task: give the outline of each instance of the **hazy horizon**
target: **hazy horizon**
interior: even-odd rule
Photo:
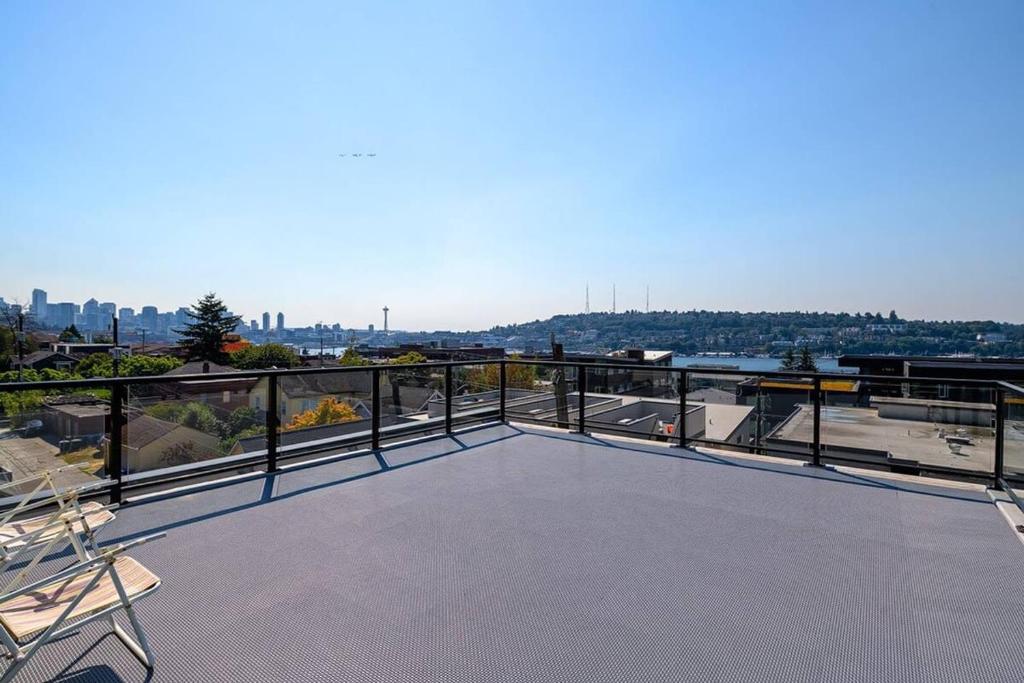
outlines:
[[[583,311],[586,282],[592,311],[610,309],[614,282],[618,309],[644,309],[648,284],[651,310],[879,311],[913,319],[1024,321],[1024,145],[1019,112],[1024,111],[1024,4],[1018,2],[749,5],[731,4],[564,5],[345,7],[329,2],[273,6],[238,2],[150,5],[13,3],[0,7],[0,235],[4,248],[0,296],[26,303],[34,286],[48,290],[51,302],[88,299],[173,310],[212,290],[247,320],[283,310],[288,327],[336,321],[347,327],[380,326],[384,304],[396,330],[475,330]]]

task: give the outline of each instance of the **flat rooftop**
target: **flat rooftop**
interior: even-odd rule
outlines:
[[[892,454],[896,458],[912,460],[926,464],[968,470],[992,472],[995,448],[993,430],[988,428],[879,417],[876,409],[829,406],[822,407],[820,435],[823,447],[839,450],[844,448]],[[813,443],[813,406],[801,404],[796,412],[766,437],[768,441],[788,441],[809,444]],[[954,435],[957,429],[965,429],[973,444],[963,446],[959,455],[952,453],[944,439],[938,436],[939,428],[944,428],[948,435]]]
[[[963,484],[944,487],[882,475],[812,469],[760,459],[500,425],[383,450],[389,469],[381,470],[373,454],[242,480],[223,487],[127,505],[101,534],[105,543],[165,530],[168,538],[140,547],[135,556],[164,580],[161,590],[137,607],[157,655],[153,677],[98,623],[45,647],[19,680],[104,681],[570,681],[731,680],[742,681],[1019,680],[1024,634],[1019,588],[1024,580],[1024,546],[981,488]]]

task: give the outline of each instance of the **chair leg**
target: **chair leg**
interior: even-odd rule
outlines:
[[[133,607],[129,605],[125,609],[138,642],[119,624],[112,620],[114,632],[130,651],[149,669],[154,668],[155,658],[145,633],[134,611]]]
[[[16,659],[0,678],[0,683],[10,683],[21,669],[28,661],[28,657],[24,657],[19,659]]]

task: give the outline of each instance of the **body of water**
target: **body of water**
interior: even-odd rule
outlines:
[[[675,355],[673,359],[673,366],[684,367],[695,365],[718,365],[737,366],[741,370],[756,372],[777,371],[781,362],[780,358],[745,357],[685,356]],[[856,370],[852,368],[840,368],[836,358],[816,358],[815,362],[820,372],[828,373],[849,372]]]

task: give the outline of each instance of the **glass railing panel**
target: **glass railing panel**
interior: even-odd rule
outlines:
[[[452,413],[453,425],[457,426],[498,419],[500,409],[500,364],[461,365],[452,367]],[[534,391],[537,381],[532,366],[509,365],[506,371],[506,396],[518,396],[522,393]],[[443,400],[430,403],[430,416],[444,416]]]
[[[995,414],[994,395],[992,389],[968,384],[944,385],[912,380],[822,380],[821,433],[822,457],[829,460],[913,474],[953,470],[969,472],[993,472],[995,450]]]
[[[666,368],[639,365],[635,367],[611,368],[597,368],[584,366],[586,374],[585,431],[597,434],[613,434],[640,439],[661,442],[674,442],[678,433],[680,406],[677,380],[679,374]]]
[[[176,381],[172,380],[150,383],[134,383],[127,385],[124,412],[125,425],[122,430],[122,470],[124,475],[134,475],[166,469],[210,464],[214,461],[245,460],[248,455],[265,454],[266,413],[266,380],[241,378]]]
[[[782,414],[773,420],[767,411],[768,403],[759,400],[757,379],[754,375],[726,373],[709,369],[701,372],[688,371],[687,382],[687,440],[693,444],[739,451],[749,451],[768,430],[783,419]],[[756,419],[761,409],[761,430],[759,434]]]
[[[86,389],[29,389],[0,392],[0,484],[15,484],[0,489],[0,505],[4,505],[4,499],[29,493],[39,484],[38,475],[45,471],[63,470],[53,476],[58,488],[91,484],[108,478],[105,456],[105,447],[109,440],[110,410],[110,390],[106,388]]]
[[[381,410],[380,422],[382,443],[393,441],[392,435],[403,435],[416,432],[425,433],[439,427],[443,432],[444,420],[445,376],[443,366],[433,367],[404,367],[399,364],[388,364],[379,371],[380,406]],[[431,414],[436,412],[439,405],[441,414]]]
[[[788,458],[809,459],[813,451],[814,434],[813,389],[812,381],[808,376],[797,373],[780,376],[736,376],[735,393],[737,403],[751,410],[746,421],[751,449],[763,454]]]
[[[277,378],[277,407],[279,422],[278,442],[279,460],[302,459],[342,453],[366,447],[371,442],[372,414],[372,372],[368,369],[283,375]]]
[[[576,366],[556,366],[537,364],[507,363],[507,371],[511,377],[513,372],[523,379],[523,388],[508,389],[506,396],[506,416],[509,421],[518,421],[567,429],[576,428],[579,402]],[[527,388],[526,384],[531,384],[533,388]]]

